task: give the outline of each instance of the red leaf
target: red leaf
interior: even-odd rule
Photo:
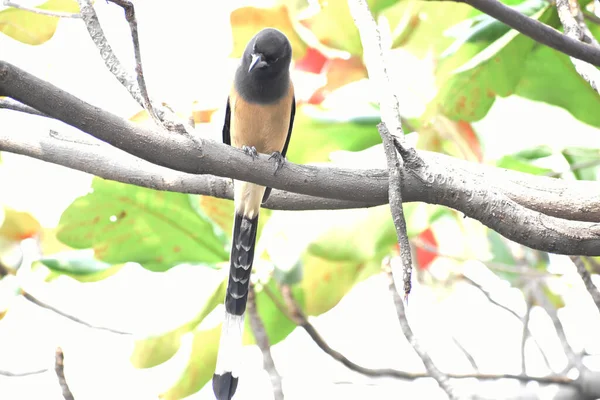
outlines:
[[[427,270],[431,264],[437,256],[436,252],[432,252],[421,247],[416,247],[416,259],[417,267],[421,270]],[[418,235],[418,239],[425,244],[432,247],[437,248],[438,244],[436,239],[431,228],[429,228],[422,232]]]
[[[315,48],[308,48],[305,55],[300,59],[296,61],[295,65],[295,69],[298,70],[317,74],[321,73],[321,72],[328,58]]]

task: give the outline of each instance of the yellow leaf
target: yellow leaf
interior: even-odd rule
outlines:
[[[51,39],[55,32],[60,18],[56,17],[38,14],[29,11],[13,8],[9,8],[0,12],[0,31],[18,41],[31,45],[39,45]],[[50,0],[36,7],[39,9],[72,13],[79,13],[78,3],[74,0]]]
[[[283,32],[288,38],[292,46],[294,59],[300,59],[305,55],[307,47],[295,30],[288,9],[284,4],[278,7],[268,8],[246,7],[238,8],[231,13],[230,20],[232,28],[233,38],[233,50],[231,56],[237,58],[241,57],[249,40],[257,33],[264,28],[269,27],[275,28]]]
[[[41,231],[41,224],[30,214],[26,212],[22,212],[6,207],[3,210],[4,218],[0,227],[0,237],[13,241],[20,241],[34,236]]]

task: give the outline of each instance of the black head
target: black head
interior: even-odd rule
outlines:
[[[242,61],[242,69],[255,78],[260,79],[267,79],[275,77],[289,70],[292,56],[292,50],[291,45],[285,34],[278,30],[273,28],[265,28],[255,35],[248,44],[245,50]]]

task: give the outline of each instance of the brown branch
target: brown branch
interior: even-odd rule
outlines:
[[[273,175],[273,165],[266,154],[252,160],[242,151],[211,140],[198,138],[196,142],[185,135],[173,134],[148,126],[136,124],[94,107],[6,62],[0,61],[0,95],[6,95],[77,128],[124,151],[158,165],[192,174],[208,174],[228,177],[307,195],[374,204],[387,201],[388,175],[385,170],[360,170],[302,165],[287,162],[277,175]],[[450,157],[441,156],[421,157],[414,151],[407,156],[419,159],[419,163],[407,169],[403,190],[411,190],[403,198],[404,202],[419,201],[452,207],[481,222],[508,238],[535,249],[569,255],[600,255],[600,225],[551,217],[524,207],[501,192],[503,185],[513,186],[514,182],[499,182],[497,187],[493,180],[495,176],[514,176],[522,180],[523,175],[515,175],[505,171],[487,174],[485,167],[458,163]],[[548,188],[541,188],[538,198],[528,197],[533,204],[546,194],[546,202],[537,208],[552,208],[551,204],[559,198],[556,193],[576,193],[573,203],[563,209],[573,210],[579,202],[580,186],[574,182],[558,184],[566,190],[554,191],[557,184],[549,181]],[[37,147],[29,149],[5,137],[11,135],[1,130],[0,135],[0,150],[10,146],[19,148],[19,152],[33,154],[39,158],[44,158],[44,149]],[[600,185],[587,185],[587,197],[600,190]],[[595,212],[600,204],[595,200],[590,202],[588,212]],[[468,175],[461,169],[465,166],[474,171],[473,175]],[[512,189],[522,194],[525,188]]]
[[[33,108],[23,104],[10,98],[0,98],[0,109],[4,109],[16,111],[40,116],[46,116],[46,115]]]
[[[38,14],[48,16],[60,18],[81,18],[80,14],[76,13],[71,13],[58,11],[46,10],[34,7],[30,7],[21,5],[10,0],[3,0],[3,5],[7,7],[11,7]]]
[[[596,66],[600,66],[600,49],[588,44],[579,41],[561,33],[553,28],[525,15],[514,9],[503,4],[497,0],[455,0],[456,2],[465,3],[489,15],[538,42],[570,56],[587,62]]]
[[[575,40],[582,41],[585,37],[584,33],[574,16],[575,10],[571,10],[570,4],[573,0],[555,0],[559,18],[564,28],[565,35]],[[571,57],[572,64],[579,75],[591,86],[593,90],[600,94],[600,71],[594,66],[575,57]]]
[[[446,393],[450,399],[457,398],[453,388],[449,381],[449,376],[439,370],[425,349],[422,348],[415,336],[410,326],[406,316],[405,307],[402,299],[399,294],[395,285],[391,267],[391,261],[387,260],[389,261],[384,263],[384,269],[389,281],[389,290],[392,296],[394,303],[399,323],[406,339],[411,345],[422,361],[428,373]]]
[[[247,310],[249,316],[250,324],[257,345],[261,351],[263,358],[263,367],[268,372],[273,388],[274,400],[280,400],[284,399],[281,378],[275,366],[271,353],[269,339],[262,321],[258,313],[256,302],[256,297],[254,285],[255,284],[251,283],[249,289],[248,295]]]
[[[282,285],[281,292],[286,305],[282,304],[271,291],[264,287],[265,293],[271,298],[278,309],[292,321],[304,329],[319,348],[334,359],[338,361],[351,370],[370,377],[388,377],[405,380],[412,380],[424,378],[432,378],[428,372],[409,372],[386,368],[387,369],[371,369],[355,364],[343,355],[330,347],[320,335],[301,310],[292,293],[290,286],[286,285]],[[537,382],[543,384],[555,384],[578,387],[578,382],[568,377],[555,375],[540,377],[510,374],[484,374],[480,373],[470,374],[459,374],[447,373],[448,378],[453,379],[470,379],[487,380],[513,379],[523,382]]]
[[[33,375],[41,374],[46,372],[49,370],[46,368],[38,370],[23,372],[14,372],[2,370],[0,370],[0,376],[11,377],[23,377]]]
[[[403,175],[400,163],[397,156],[392,136],[383,122],[377,126],[383,142],[387,161],[389,177],[389,201],[392,217],[396,231],[397,238],[400,249],[400,255],[403,267],[403,291],[406,300],[411,290],[412,264],[412,259],[410,246],[407,233],[406,221],[404,216],[401,192],[401,187],[403,180]]]
[[[93,329],[105,331],[121,335],[132,335],[132,333],[122,331],[111,328],[100,326],[93,325],[79,318],[69,314],[63,311],[40,300],[26,291],[22,290],[21,295],[26,299],[32,303],[40,307],[51,311],[59,315],[77,323],[88,327]]]
[[[131,33],[134,51],[136,66],[136,73],[138,86],[142,97],[144,107],[157,125],[161,126],[162,120],[157,114],[150,100],[143,72],[137,22],[134,6],[130,1],[122,0],[107,0],[123,8],[126,20],[129,25]]]
[[[577,256],[573,256],[569,258],[574,263],[581,278],[586,288],[599,311],[600,311],[600,291],[593,281],[592,281],[590,273],[587,269],[584,262],[582,257]]]
[[[57,346],[55,356],[55,370],[59,383],[61,387],[62,393],[65,400],[74,400],[74,397],[67,383],[64,373],[64,354],[61,348]]]

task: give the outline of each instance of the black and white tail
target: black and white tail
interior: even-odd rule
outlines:
[[[236,390],[238,382],[238,367],[242,344],[242,336],[244,328],[244,315],[246,308],[250,279],[253,262],[255,245],[258,223],[258,213],[252,219],[236,211],[234,222],[232,245],[230,257],[230,268],[229,277],[225,300],[225,307],[226,311],[220,341],[216,367],[212,382],[215,395],[218,400],[231,400]]]

